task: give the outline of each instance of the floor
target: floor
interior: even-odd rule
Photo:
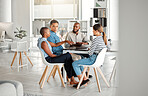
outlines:
[[[107,88],[106,84],[105,84],[99,74],[99,78],[100,82],[102,91],[99,94],[98,89],[93,69],[90,70],[90,74],[94,75],[92,79],[90,79],[90,83],[84,88],[77,90],[70,85],[68,83],[65,88],[63,87],[62,86],[60,79],[57,73],[56,74],[55,78],[50,78],[50,80],[47,84],[47,82],[45,82],[43,89],[40,89],[40,85],[38,83],[45,67],[42,62],[41,59],[39,52],[36,48],[34,49],[32,49],[28,54],[31,60],[34,65],[33,67],[28,63],[29,65],[27,70],[27,67],[22,68],[21,67],[19,72],[18,73],[16,66],[16,59],[12,68],[10,66],[12,59],[14,55],[14,52],[0,52],[0,80],[17,80],[21,82],[23,84],[24,92],[32,94],[47,96],[98,96],[115,96],[115,94],[118,84],[116,79],[116,75],[112,80],[110,84],[112,86],[109,88]],[[104,64],[103,65],[101,68],[107,80],[109,81],[110,76],[114,65],[115,64],[115,60],[111,60],[118,54],[115,52],[107,52]],[[23,56],[23,63],[26,63],[26,59],[24,55]],[[76,79],[77,81],[77,78]]]

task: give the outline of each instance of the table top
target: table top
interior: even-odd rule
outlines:
[[[74,52],[75,50],[75,54],[77,51],[79,53],[81,51],[86,53],[90,50],[88,50],[88,46],[83,46],[79,47],[75,46],[76,47],[72,46],[74,47],[67,47],[63,49],[63,51],[68,52],[69,51],[70,52]],[[112,49],[108,49],[107,52],[118,52],[118,51],[113,49],[112,51]]]
[[[80,47],[67,47],[62,50],[70,50],[83,51],[88,51],[88,47],[82,46]]]

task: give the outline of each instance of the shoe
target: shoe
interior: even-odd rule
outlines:
[[[90,75],[89,76],[88,78],[92,78],[94,76]]]
[[[61,70],[62,78],[63,76],[63,68],[62,66]]]
[[[88,78],[92,78],[94,76],[90,75],[89,74]],[[88,73],[89,72],[86,72],[86,77]]]
[[[80,88],[83,84],[84,85],[90,81],[88,78],[87,80],[83,80],[81,84],[80,83]],[[74,84],[76,85],[73,85],[73,87],[77,88],[78,84]]]

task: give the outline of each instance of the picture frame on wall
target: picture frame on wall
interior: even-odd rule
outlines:
[[[95,0],[95,7],[104,8],[108,7],[107,6],[107,0]]]

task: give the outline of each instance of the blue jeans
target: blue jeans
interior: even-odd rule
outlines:
[[[72,65],[74,70],[76,74],[77,75],[81,75],[84,69],[85,68],[81,65],[91,65],[95,63],[97,55],[95,54],[92,55],[87,58],[81,59],[73,62]]]

